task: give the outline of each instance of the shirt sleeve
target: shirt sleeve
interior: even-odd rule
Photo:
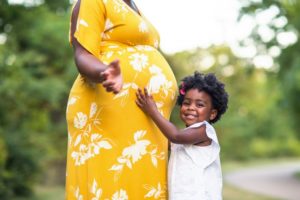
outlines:
[[[203,125],[204,123],[206,126],[206,133],[209,138],[212,139],[213,142],[219,145],[219,144],[215,130],[207,121],[203,121],[203,122],[196,123],[186,128],[187,129],[193,128],[197,128]]]
[[[98,57],[100,53],[100,43],[102,39],[102,34],[104,30],[105,25],[106,13],[105,5],[104,5],[102,0],[81,0],[80,5],[80,7],[77,20],[76,29],[74,36],[81,45],[87,50],[95,56]]]
[[[205,160],[203,158],[199,158],[199,147],[194,145],[184,145],[184,147],[186,151],[188,154],[196,164],[205,168],[212,164],[215,161],[219,158],[220,148],[220,146],[218,140],[217,135],[213,126],[211,126],[208,122],[204,121],[192,125],[188,127],[187,128],[187,129],[192,128],[197,128],[203,125],[204,123],[206,126],[206,133],[209,138],[212,139],[212,143],[211,145],[206,147],[206,149],[209,149],[209,151],[210,152]],[[203,148],[201,151],[203,155],[203,153],[208,152],[208,151],[203,152],[205,151],[204,150]]]

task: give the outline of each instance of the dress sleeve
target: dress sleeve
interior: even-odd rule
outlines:
[[[104,30],[105,24],[106,14],[105,5],[104,5],[102,0],[81,0],[79,12],[77,20],[76,29],[74,36],[81,45],[87,50],[95,56],[98,57],[100,53],[100,43],[102,38],[102,34]]]

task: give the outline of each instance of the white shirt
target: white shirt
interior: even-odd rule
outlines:
[[[186,128],[186,129],[199,127],[204,123],[206,124],[206,132],[208,137],[212,139],[212,143],[208,146],[187,145],[177,144],[171,144],[171,154],[169,162],[168,171],[169,200],[222,200],[222,174],[219,154],[220,152],[220,147],[215,130],[207,121],[204,122],[196,123]]]

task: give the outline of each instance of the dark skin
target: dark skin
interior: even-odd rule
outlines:
[[[123,83],[123,79],[122,77],[120,64],[118,59],[114,60],[108,65],[106,65],[98,59],[81,45],[74,36],[80,5],[80,0],[78,0],[74,7],[71,18],[71,35],[72,43],[74,51],[74,56],[75,62],[79,72],[85,77],[90,80],[97,83],[102,83],[103,87],[105,88],[107,92],[112,92],[116,94],[121,91]],[[140,15],[138,10],[133,1],[129,0],[124,0],[124,2]]]
[[[138,9],[135,4],[132,0],[123,0],[124,2],[136,12],[140,15],[141,15]]]
[[[207,126],[203,125],[198,128],[193,128],[180,130],[173,124],[163,117],[158,110],[151,94],[150,96],[148,92],[145,88],[143,93],[141,89],[138,89],[137,94],[136,92],[137,98],[136,103],[142,110],[144,112],[149,115],[154,122],[165,136],[173,143],[184,144],[192,144],[200,146],[207,146],[211,144],[211,139],[207,136],[206,131],[206,127]],[[188,103],[190,104],[188,109],[190,109],[190,113],[197,112],[194,110],[200,110],[206,109],[207,116],[203,120],[209,121],[215,117],[217,113],[211,106],[209,103],[205,104],[207,105],[202,104],[201,107],[193,108],[193,103]],[[201,95],[200,100],[206,100],[204,101],[209,102],[209,97]],[[195,102],[199,101],[199,99],[196,99]],[[187,116],[188,118],[191,116]]]

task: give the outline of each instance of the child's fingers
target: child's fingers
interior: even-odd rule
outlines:
[[[139,95],[143,95],[143,93],[141,89],[139,87],[138,90]]]
[[[137,99],[140,101],[142,100],[141,94],[139,90],[136,92]]]
[[[135,101],[138,106],[138,107],[142,108],[143,104],[140,99],[136,99],[136,101]]]
[[[153,96],[150,94],[149,93],[147,89],[148,88],[144,88],[144,91],[145,97],[148,97],[153,100]]]
[[[147,98],[149,95],[147,89],[148,88],[144,88],[144,93]]]
[[[135,100],[136,105],[139,107],[140,107],[140,105],[138,101],[139,100]]]
[[[145,96],[140,88],[138,90],[138,94],[141,100],[144,101],[146,100]]]

